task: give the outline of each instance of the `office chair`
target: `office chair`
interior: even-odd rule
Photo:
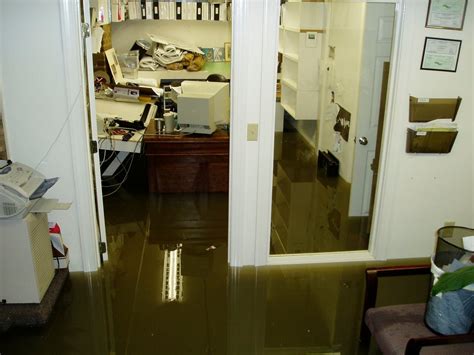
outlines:
[[[361,342],[367,345],[372,334],[380,350],[385,354],[450,354],[474,354],[474,333],[459,335],[437,335],[427,328],[424,322],[425,303],[388,306],[375,308],[378,282],[378,277],[385,277],[430,274],[430,265],[422,265],[420,266],[403,266],[372,268],[366,269],[366,287],[364,309],[365,323],[363,322],[361,330]]]
[[[224,76],[225,75],[217,74],[210,74],[207,78],[206,80],[210,82],[229,82],[231,81]]]

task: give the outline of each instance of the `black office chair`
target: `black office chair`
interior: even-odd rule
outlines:
[[[224,76],[225,75],[217,74],[210,74],[207,78],[206,80],[210,82],[229,82],[231,81]]]
[[[423,265],[419,266],[396,266],[366,269],[366,288],[364,308],[365,324],[362,324],[361,333],[361,341],[367,345],[371,334],[375,339],[377,345],[384,354],[436,354],[467,354],[472,355],[474,351],[474,333],[459,335],[437,335],[427,328],[424,322],[425,303],[387,306],[383,307],[375,307],[378,282],[378,277],[390,277],[397,276],[430,274],[430,265]]]

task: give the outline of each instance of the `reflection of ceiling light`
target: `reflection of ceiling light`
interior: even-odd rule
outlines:
[[[165,302],[182,301],[182,287],[181,264],[181,252],[182,244],[178,244],[175,250],[165,250],[163,273],[163,287],[162,291],[163,301]]]

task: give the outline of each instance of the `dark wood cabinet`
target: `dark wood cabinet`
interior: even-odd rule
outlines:
[[[229,181],[229,132],[219,130],[211,135],[157,135],[153,121],[149,126],[144,137],[145,153],[147,160],[148,182],[150,192],[170,193],[177,192],[227,192]]]

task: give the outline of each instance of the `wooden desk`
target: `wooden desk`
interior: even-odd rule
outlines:
[[[157,135],[154,120],[146,130],[144,139],[147,162],[148,180],[149,191],[162,193],[181,192],[227,192],[229,178],[229,136],[227,131],[218,131],[211,135]]]

